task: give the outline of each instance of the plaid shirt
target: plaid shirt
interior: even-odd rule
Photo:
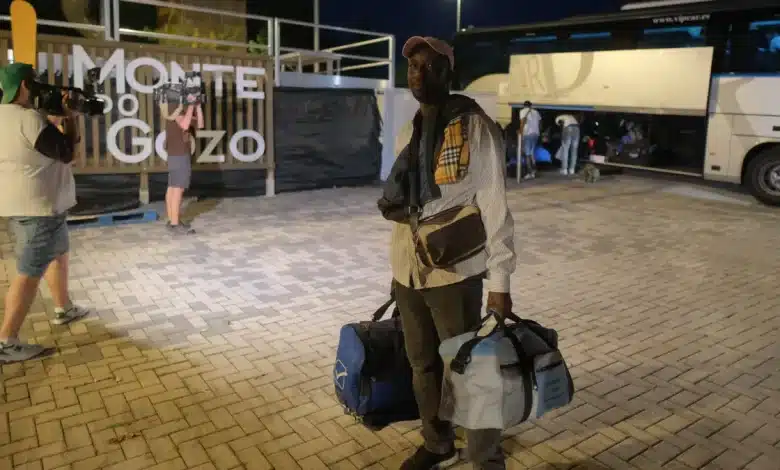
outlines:
[[[415,253],[411,230],[407,224],[393,223],[391,243],[391,263],[394,279],[406,287],[427,288],[449,285],[486,272],[488,276],[486,287],[492,292],[509,292],[510,278],[515,269],[516,257],[514,250],[514,224],[512,216],[507,206],[504,142],[496,126],[480,115],[473,114],[451,120],[445,131],[444,141],[436,162],[434,178],[441,191],[441,198],[424,204],[422,218],[429,217],[452,207],[474,203],[479,207],[487,234],[487,245],[485,251],[446,270],[430,270],[423,267]],[[400,131],[396,141],[396,154],[408,144],[413,126],[407,125]]]

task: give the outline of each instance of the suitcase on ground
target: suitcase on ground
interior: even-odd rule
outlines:
[[[412,371],[406,354],[402,329],[397,307],[389,319],[380,320],[395,300],[391,293],[391,299],[378,309],[371,321],[348,324],[341,328],[339,341],[333,373],[335,392],[346,413],[354,417],[365,426],[373,430],[379,430],[395,422],[415,420],[420,417],[412,386]]]

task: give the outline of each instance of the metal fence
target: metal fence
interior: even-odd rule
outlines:
[[[276,18],[273,25],[274,39],[271,43],[278,86],[283,71],[305,72],[307,66],[311,66],[311,72],[332,75],[341,75],[351,71],[382,67],[387,67],[388,87],[394,87],[395,71],[395,37],[391,35],[349,28],[319,25],[312,23]],[[284,30],[292,26],[314,28],[316,46],[311,49],[284,46]],[[318,37],[321,31],[369,37],[356,41],[320,49]],[[371,52],[384,55],[367,55],[358,53],[371,47]]]
[[[96,23],[55,21],[39,18],[37,23],[41,26],[65,28],[95,35],[100,33],[106,41],[144,41],[153,40],[170,42],[193,43],[231,48],[235,51],[245,51],[250,48],[266,53],[274,59],[274,71],[301,71],[308,66],[307,71],[340,75],[350,71],[387,67],[388,86],[393,88],[395,75],[395,39],[393,35],[364,30],[326,25],[317,23],[270,17],[227,9],[203,7],[186,2],[178,2],[159,0],[100,0],[100,20]],[[254,43],[247,38],[241,41],[219,39],[219,38],[173,34],[156,31],[133,29],[124,24],[121,12],[124,5],[143,5],[210,17],[224,18],[247,23],[259,23],[264,43]],[[284,32],[294,28],[307,28],[313,31],[313,42],[311,47],[291,47]],[[357,40],[321,47],[321,34],[329,32],[361,37]],[[10,16],[0,14],[0,23],[10,23]],[[372,46],[371,54],[358,52]]]
[[[38,25],[73,29],[81,32],[102,35],[105,40],[126,42],[156,40],[176,44],[195,43],[226,48],[236,51],[245,51],[250,48],[264,52],[273,58],[277,85],[283,71],[322,73],[332,75],[345,75],[351,71],[375,68],[386,68],[389,88],[394,86],[395,70],[395,39],[393,35],[357,29],[325,25],[316,23],[269,17],[226,9],[202,7],[185,2],[180,3],[161,0],[100,0],[100,20],[98,24],[56,21],[39,18]],[[259,29],[263,37],[263,43],[254,43],[248,39],[240,41],[206,37],[200,37],[129,28],[124,22],[121,13],[123,6],[132,4],[148,6],[199,15],[230,19],[236,21],[260,23]],[[313,32],[313,44],[309,47],[292,47],[285,33],[294,28],[307,28]],[[321,35],[328,32],[354,36],[360,39],[321,48]],[[0,23],[8,23],[11,17],[0,15]],[[373,48],[367,53],[360,53],[368,47]]]

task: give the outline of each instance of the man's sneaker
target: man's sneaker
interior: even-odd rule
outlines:
[[[453,465],[458,462],[458,456],[457,452],[454,448],[449,452],[445,454],[436,454],[425,449],[425,447],[420,447],[414,454],[401,465],[401,470],[434,470],[445,469]]]
[[[191,228],[190,224],[182,223],[175,225],[168,223],[167,226],[168,230],[175,234],[179,234],[190,235],[195,233],[195,230]]]
[[[88,309],[76,306],[72,306],[67,310],[60,312],[56,312],[54,317],[50,322],[56,325],[64,325],[87,316],[90,312]]]
[[[40,345],[23,343],[16,340],[9,340],[4,342],[0,342],[0,364],[19,362],[25,361],[36,358],[46,352],[46,348]]]
[[[576,170],[574,169],[570,169],[568,173],[568,174],[573,176],[574,175],[576,174]]]

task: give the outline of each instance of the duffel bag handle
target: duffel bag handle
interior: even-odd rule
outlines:
[[[459,349],[455,356],[450,363],[450,369],[455,373],[462,375],[465,371],[466,366],[470,363],[473,349],[484,339],[491,335],[499,326],[503,326],[503,322],[494,310],[488,309],[486,315],[480,320],[479,325],[472,329],[475,334],[475,336],[464,343]],[[490,319],[496,319],[497,325],[491,329],[489,333],[483,336],[479,335],[479,331],[483,328]]]
[[[391,305],[395,304],[395,280],[391,285],[390,299],[381,306],[376,310],[372,317],[372,321],[376,322],[382,319]],[[397,318],[400,314],[397,305],[396,305],[390,318]]]
[[[450,368],[453,372],[461,375],[465,373],[465,368],[471,361],[473,349],[483,340],[495,332],[497,328],[501,328],[512,344],[519,358],[525,355],[519,343],[507,325],[505,319],[509,319],[518,324],[524,323],[522,319],[513,313],[503,315],[492,309],[488,309],[486,316],[482,318],[479,327],[472,331],[478,332],[491,318],[496,320],[497,325],[491,329],[489,333],[483,336],[477,334],[461,346],[450,364]]]
[[[517,325],[521,324],[532,331],[542,340],[546,343],[550,349],[558,349],[558,339],[557,332],[543,327],[538,322],[522,318],[513,313],[509,313],[502,315],[497,312],[493,311],[492,314],[496,319],[497,322],[508,335],[511,330],[507,324],[506,320],[510,320]]]

